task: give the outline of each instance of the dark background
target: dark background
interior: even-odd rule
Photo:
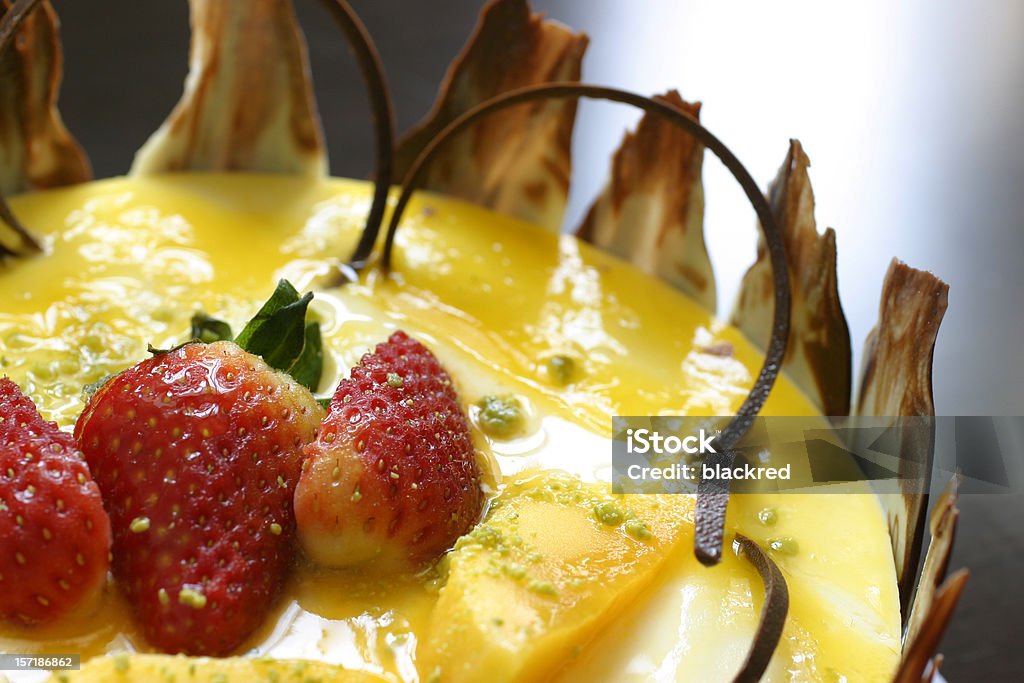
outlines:
[[[936,403],[939,414],[1024,414],[1024,271],[1019,264],[1024,251],[1024,2],[1009,0],[886,3],[771,3],[699,0],[535,0],[535,6],[593,38],[584,67],[584,79],[651,93],[677,87],[686,98],[704,101],[703,119],[766,185],[784,157],[788,137],[800,137],[812,159],[819,222],[837,228],[841,290],[856,349],[874,322],[882,277],[893,254],[950,282],[950,303],[935,356]],[[98,177],[125,173],[135,152],[176,103],[187,66],[188,17],[185,0],[109,0],[101,3],[53,0],[65,26],[66,76],[61,103],[67,124],[90,153]],[[965,496],[954,566],[969,565],[973,575],[945,643],[944,674],[952,681],[1014,681],[1024,677],[1022,562],[1024,503],[1020,496]],[[353,0],[377,40],[394,90],[400,128],[406,129],[428,110],[447,64],[468,37],[481,0]],[[311,0],[296,1],[307,37],[334,174],[365,177],[372,156],[370,126],[359,75],[324,10]],[[708,242],[719,278],[720,301],[731,302],[742,272],[752,259],[755,234],[749,208],[720,167],[711,160],[706,166]],[[569,222],[576,220],[603,182],[607,155],[636,115],[607,105],[584,106],[575,139],[576,167]]]

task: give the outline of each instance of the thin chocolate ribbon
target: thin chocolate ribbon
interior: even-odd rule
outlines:
[[[718,157],[740,185],[757,214],[769,253],[774,285],[774,305],[772,329],[763,365],[751,390],[733,419],[716,439],[722,450],[716,463],[730,468],[735,458],[733,448],[747,431],[766,400],[780,370],[788,339],[791,295],[787,262],[782,238],[767,200],[750,174],[733,153],[695,118],[671,105],[645,96],[614,88],[576,83],[550,83],[513,90],[480,103],[454,120],[429,142],[409,169],[403,181],[403,186],[388,226],[381,265],[387,270],[391,267],[395,236],[403,214],[427,167],[441,148],[452,138],[484,117],[512,106],[543,99],[586,98],[612,101],[631,105],[664,118],[687,131]],[[715,479],[701,482],[698,488],[695,542],[695,554],[704,565],[713,565],[720,561],[730,480]]]
[[[734,543],[737,554],[746,559],[757,569],[764,586],[764,599],[757,629],[751,647],[739,672],[733,679],[734,683],[755,683],[760,680],[767,668],[781,638],[788,611],[789,601],[788,588],[785,579],[777,565],[759,545],[747,537],[737,534]]]

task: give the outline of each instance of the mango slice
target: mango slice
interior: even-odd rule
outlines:
[[[314,661],[258,659],[236,657],[220,659],[177,656],[121,653],[92,659],[79,670],[54,673],[48,683],[116,683],[121,682],[144,683],[254,683],[262,682],[285,683],[310,683],[314,681],[329,681],[333,683],[379,683],[389,680],[367,672],[345,670],[335,666]]]
[[[549,472],[519,478],[499,499],[485,521],[461,540],[449,556],[448,576],[433,614],[420,653],[420,671],[430,683],[488,680],[493,683],[544,680],[579,655],[583,646],[653,581],[675,547],[687,547],[682,538],[693,533],[693,498],[682,495],[613,496],[607,484],[586,484],[565,474]]]

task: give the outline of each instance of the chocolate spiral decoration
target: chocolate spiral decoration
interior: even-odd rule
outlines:
[[[750,428],[754,418],[763,406],[780,370],[788,340],[791,294],[786,256],[782,238],[767,200],[750,174],[733,153],[715,136],[692,116],[666,103],[620,89],[576,83],[551,83],[513,90],[481,103],[459,116],[430,141],[412,165],[403,180],[403,186],[388,226],[382,258],[383,268],[391,268],[395,236],[403,214],[427,167],[439,150],[453,137],[479,120],[497,111],[528,102],[547,99],[584,98],[612,101],[631,105],[661,117],[685,130],[715,154],[738,182],[757,214],[769,253],[774,285],[774,305],[771,335],[762,368],[751,390],[736,414],[716,440],[722,451],[711,456],[710,463],[730,467],[735,459],[734,446]],[[730,482],[726,480],[710,480],[699,483],[695,535],[695,554],[704,565],[715,565],[721,558]]]
[[[372,252],[383,220],[392,179],[394,151],[395,121],[393,102],[379,53],[365,26],[351,7],[345,0],[322,0],[322,4],[329,11],[344,34],[360,68],[370,102],[376,140],[376,166],[373,178],[374,194],[369,214],[359,242],[348,264],[357,271],[364,267]]]
[[[758,625],[752,645],[739,672],[733,679],[734,683],[755,683],[760,680],[768,666],[781,637],[788,611],[789,601],[788,588],[780,569],[758,544],[743,535],[737,534],[734,543],[737,554],[747,559],[759,573],[764,586],[764,599]]]
[[[17,219],[6,200],[1,190],[0,192],[0,220],[11,228],[20,240],[20,245],[13,248],[7,247],[0,241],[0,258],[8,256],[22,256],[43,251],[41,244],[22,223]],[[13,4],[0,21],[0,57],[7,52],[26,18],[43,0],[19,0]]]
[[[376,47],[365,26],[346,0],[321,0],[323,4],[345,36],[348,44],[356,59],[368,93],[375,134],[376,150],[373,199],[362,236],[351,259],[351,265],[358,270],[364,265],[372,251],[384,217],[392,178],[395,120],[393,104],[383,65]],[[42,245],[16,217],[0,190],[0,221],[11,227],[20,240],[20,245],[12,249],[0,242],[0,256],[20,256],[42,251]],[[4,15],[0,24],[0,56],[10,47],[25,20],[43,0],[18,0]]]

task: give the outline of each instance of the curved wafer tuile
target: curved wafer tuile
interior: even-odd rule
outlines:
[[[531,102],[490,117],[454,140],[426,173],[422,188],[452,195],[557,231],[560,227],[567,202],[571,165],[571,142],[577,104],[574,99]],[[551,82],[578,81],[588,38],[532,12],[527,0],[493,0],[485,8],[471,38],[449,68],[431,113],[401,139],[395,157],[396,177],[402,178],[421,151],[445,126],[472,107],[499,94],[525,86]]]
[[[929,623],[938,617],[935,610],[938,597],[944,589],[939,586],[945,577],[952,551],[959,514],[957,506],[959,476],[954,476],[936,503],[929,519],[930,542],[914,597],[904,642],[904,651],[908,653],[914,651],[917,642],[927,642],[937,625]],[[935,652],[933,647],[927,652]]]
[[[63,65],[57,17],[49,2],[43,2],[28,16],[10,47],[0,58],[0,72],[4,75],[0,98],[0,191],[8,195],[30,190],[43,189],[88,181],[91,177],[91,169],[86,155],[64,126],[57,109],[57,101]],[[0,16],[4,16],[13,4],[7,0],[0,0]]]
[[[591,207],[577,234],[583,239],[631,262],[647,272],[655,274],[694,298],[710,311],[716,309],[716,292],[713,272],[705,244],[703,231],[704,199],[702,180],[703,147],[692,136],[661,117],[648,114],[642,118],[635,131],[627,133],[613,159],[609,183]],[[699,118],[700,103],[688,104],[674,89],[656,99]],[[770,288],[765,303],[765,343],[770,329],[772,297]],[[764,273],[767,285],[771,288],[771,272],[766,262]]]
[[[154,133],[137,154],[131,172],[137,175],[189,170],[246,171],[313,175],[326,174],[326,158],[316,107],[312,93],[306,47],[289,0],[190,0],[192,32],[190,67],[183,96],[161,128]]]
[[[866,340],[856,413],[863,416],[933,416],[932,379],[932,356],[937,333],[947,305],[948,286],[930,273],[914,269],[894,258],[883,282],[879,321]],[[901,430],[899,452],[899,493],[881,494],[880,498],[888,519],[901,600],[901,613],[907,618],[921,550],[928,497],[926,492],[931,473],[934,441],[934,428],[916,423]]]
[[[770,203],[783,235],[793,290],[790,337],[784,363],[785,372],[814,400],[825,416],[849,415],[850,407],[852,365],[850,335],[838,295],[835,232],[830,228],[819,235],[814,215],[815,201],[808,173],[810,161],[798,140],[791,140],[786,159],[768,192]],[[772,305],[772,276],[762,240],[758,246],[757,260],[745,274],[730,321],[762,349],[767,343],[771,327]]]
[[[934,655],[940,642],[966,584],[969,574],[965,568],[954,573],[939,587],[930,604],[926,617],[916,638],[906,644],[899,667],[893,679],[894,683],[928,683],[934,680],[941,660],[941,655]]]

